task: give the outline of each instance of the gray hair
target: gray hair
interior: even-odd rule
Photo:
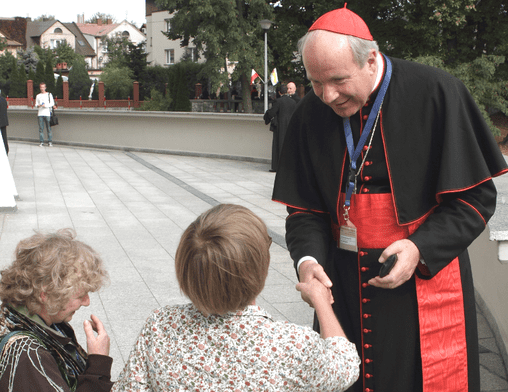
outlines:
[[[347,36],[348,41],[353,53],[354,60],[359,67],[363,68],[368,58],[370,52],[373,48],[377,52],[380,50],[376,41],[371,41],[348,35]],[[303,49],[307,40],[309,36],[316,32],[322,30],[314,30],[306,33],[298,42],[298,50],[303,59]]]

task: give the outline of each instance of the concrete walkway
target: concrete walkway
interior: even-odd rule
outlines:
[[[59,146],[39,148],[36,144],[11,142],[9,159],[20,199],[17,203],[18,212],[10,214],[0,214],[0,269],[11,263],[15,247],[19,240],[32,235],[34,230],[52,231],[69,226],[77,230],[78,238],[90,245],[102,255],[111,277],[111,283],[100,292],[91,295],[92,305],[77,312],[72,322],[81,343],[85,344],[81,323],[93,312],[104,322],[111,337],[111,355],[114,359],[113,380],[118,376],[144,322],[153,309],[168,304],[188,302],[180,293],[174,273],[173,259],[181,233],[200,213],[219,203],[235,203],[250,208],[266,222],[273,240],[271,251],[272,261],[266,286],[257,302],[278,320],[285,320],[311,326],[313,312],[300,298],[294,287],[297,282],[292,264],[285,246],[284,235],[285,207],[270,201],[274,174],[268,172],[269,164],[217,159],[89,149]],[[491,329],[483,315],[479,311],[482,391],[508,391],[507,372]]]

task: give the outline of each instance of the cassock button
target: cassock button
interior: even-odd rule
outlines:
[[[362,283],[362,287],[365,288],[369,286],[369,284],[367,283]]]
[[[368,193],[371,191],[367,188],[363,188],[362,191],[362,193]]]
[[[368,329],[363,329],[363,331],[365,334],[370,333],[373,331]]]
[[[370,301],[370,299],[364,298],[362,300],[363,303],[366,303]]]
[[[367,388],[366,387],[365,392],[374,392],[374,390],[369,388]]]
[[[364,181],[369,181],[373,178],[370,176],[365,176],[364,179]]]
[[[366,360],[365,358],[365,363],[367,363],[368,364],[373,362],[373,360],[368,358]]]
[[[368,119],[368,115],[363,115],[363,120],[367,121],[366,120]]]
[[[365,374],[365,378],[367,378],[368,379],[373,377],[373,375],[371,374],[367,374],[369,373]]]
[[[363,151],[365,151],[369,150],[370,147],[366,145],[363,147]]]
[[[360,257],[362,257],[369,254],[367,253],[369,252],[360,251],[359,254]]]
[[[364,348],[367,349],[372,347],[372,345],[368,344],[364,344]]]
[[[370,315],[372,314],[363,314],[363,318],[366,319],[372,316]]]
[[[368,271],[370,269],[367,267],[361,267],[361,271],[364,272]]]
[[[369,166],[373,164],[373,162],[371,161],[367,161],[363,164],[366,166]]]

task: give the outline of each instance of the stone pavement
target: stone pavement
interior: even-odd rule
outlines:
[[[153,309],[168,304],[188,302],[180,293],[173,269],[174,256],[181,233],[199,214],[219,203],[235,203],[250,208],[266,222],[273,240],[271,251],[272,260],[266,285],[257,302],[275,318],[311,326],[312,310],[301,299],[294,287],[297,281],[284,241],[285,207],[270,200],[274,174],[268,172],[269,164],[209,158],[99,150],[61,146],[39,148],[37,144],[10,141],[9,159],[19,196],[17,213],[0,214],[0,270],[11,263],[14,249],[19,240],[33,234],[34,230],[53,231],[60,228],[71,227],[77,231],[79,239],[89,244],[101,254],[110,275],[110,284],[98,293],[91,294],[91,307],[81,309],[74,317],[72,322],[81,343],[85,345],[82,321],[93,313],[103,321],[111,337],[111,355],[114,359],[112,377],[116,379],[145,320]],[[486,319],[479,310],[482,391],[508,391],[507,372],[494,336]]]

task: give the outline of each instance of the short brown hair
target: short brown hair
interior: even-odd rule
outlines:
[[[185,230],[180,241],[175,258],[176,273],[180,288],[199,310],[206,314],[221,314],[242,309],[251,303],[263,289],[268,272],[270,257],[269,249],[271,242],[266,226],[260,218],[247,208],[237,205],[223,204],[214,207],[202,214]]]
[[[45,304],[47,312],[51,315],[58,313],[76,293],[83,291],[92,292],[99,290],[108,280],[108,275],[103,267],[103,263],[98,253],[89,246],[75,239],[76,233],[71,229],[62,229],[54,233],[46,234],[38,233],[19,242],[15,251],[15,260],[9,267],[1,271],[0,288],[0,298],[3,305],[9,304],[13,306],[26,306],[31,314],[38,313],[41,308],[41,292],[46,293],[48,300]]]

